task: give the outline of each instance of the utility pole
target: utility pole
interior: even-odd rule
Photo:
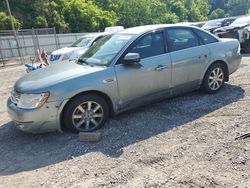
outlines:
[[[14,33],[14,37],[17,45],[18,54],[21,60],[21,63],[23,63],[22,56],[20,51],[19,42],[17,36],[16,30],[14,24],[11,12],[9,2],[10,1],[6,0],[7,7],[10,18],[12,29]]]

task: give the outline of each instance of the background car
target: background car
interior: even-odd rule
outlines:
[[[227,18],[223,18],[214,20],[207,21],[202,27],[204,29],[212,33],[214,33],[215,30],[222,27],[227,26],[234,22],[237,18],[235,17],[231,17]]]
[[[217,19],[213,20],[210,20],[205,23],[202,27],[202,29],[206,30],[212,33],[213,33],[214,30],[220,28],[222,24],[224,19]]]
[[[24,76],[16,82],[10,98],[7,103],[9,115],[21,130],[34,133],[68,129],[73,132],[92,131],[102,127],[110,115],[114,115],[150,102],[170,97],[201,88],[205,92],[210,94],[218,92],[229,79],[229,75],[237,70],[241,62],[240,45],[237,39],[221,39],[197,27],[174,25],[150,25],[131,28],[102,38],[85,53],[75,63],[65,62],[41,69]]]
[[[76,59],[82,55],[84,53],[96,42],[103,37],[107,35],[106,33],[98,33],[96,34],[88,34],[82,37],[69,46],[67,47],[62,48],[58,50],[53,51],[50,56],[49,62],[53,64],[54,63],[58,63],[62,61],[67,60],[71,61]]]
[[[234,22],[237,18],[238,17],[231,17],[229,18],[225,18],[222,23],[221,26],[222,27],[228,26]]]
[[[82,37],[76,41],[71,45],[68,47],[63,48],[52,52],[50,56],[50,63],[57,63],[62,61],[69,60],[70,61],[75,60],[81,56],[83,54],[94,44],[103,37],[109,34],[111,34],[124,30],[124,27],[122,26],[113,26],[111,27],[106,27],[103,33],[100,33],[88,34]]]
[[[214,33],[216,35],[221,38],[234,38],[239,40],[241,44],[241,47],[244,51],[249,53],[250,51],[250,16],[245,16],[237,19],[231,24],[228,26],[223,27],[215,30]]]

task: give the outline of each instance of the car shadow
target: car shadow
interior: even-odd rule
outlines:
[[[54,133],[35,135],[22,132],[16,129],[12,121],[4,125],[0,126],[0,176],[5,176],[25,171],[34,170],[51,165],[80,156],[90,152],[100,152],[110,157],[119,157],[123,152],[124,147],[134,144],[190,122],[191,122],[216,110],[222,108],[243,98],[245,92],[241,87],[228,84],[225,84],[221,91],[213,95],[207,95],[197,91],[181,96],[145,106],[122,114],[115,117],[111,118],[101,130],[103,137],[101,141],[96,143],[80,142],[77,135],[66,133]]]

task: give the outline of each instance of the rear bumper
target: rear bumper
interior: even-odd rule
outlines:
[[[8,99],[7,104],[7,110],[10,117],[16,124],[18,129],[19,129],[26,132],[35,133],[42,133],[55,131],[58,129],[57,122],[57,113],[58,111],[57,102],[46,103],[43,107],[37,109],[33,109],[29,110],[17,108],[17,106]]]
[[[240,55],[236,55],[238,56],[234,57],[234,59],[233,59],[231,64],[230,64],[228,68],[229,68],[229,75],[230,75],[236,71],[236,69],[237,71],[239,67],[242,59],[242,56]]]

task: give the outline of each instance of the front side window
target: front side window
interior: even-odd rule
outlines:
[[[126,34],[116,34],[112,35],[109,35],[100,39],[84,54],[79,58],[78,63],[82,63],[96,65],[108,65],[119,52],[130,40],[133,36],[134,35]]]
[[[156,33],[148,34],[144,36],[136,42],[136,43],[132,49],[129,53],[139,53],[141,58],[142,59],[154,56],[160,55],[165,53],[165,49],[163,33],[161,31],[160,33]]]
[[[214,43],[219,41],[216,39],[216,38],[205,32],[195,29],[195,31],[199,36],[203,42],[205,44],[209,44]]]
[[[167,29],[168,39],[168,43],[170,51],[176,51],[185,49],[194,47],[199,46],[199,41],[195,34],[191,31],[193,30],[182,28],[170,28],[172,29]]]

